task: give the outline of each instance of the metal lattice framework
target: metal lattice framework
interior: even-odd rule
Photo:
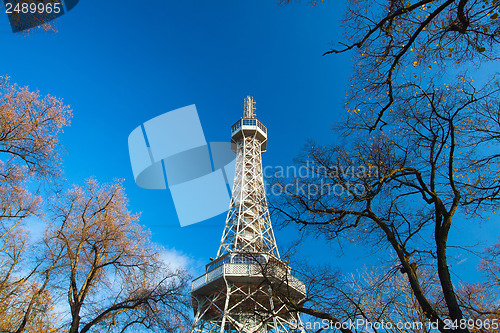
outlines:
[[[273,232],[266,199],[263,179],[261,155],[267,148],[267,128],[254,117],[254,98],[246,97],[244,117],[231,127],[233,148],[237,155],[235,175],[232,196],[224,230],[216,259],[206,266],[206,273],[193,281],[191,291],[195,317],[192,332],[231,332],[252,333],[275,332],[304,332],[299,314],[290,307],[291,302],[296,303],[305,298],[306,292],[304,284],[290,274],[291,270],[286,262],[281,261]]]
[[[263,180],[261,157],[261,150],[262,142],[255,137],[257,132],[251,137],[245,137],[236,143],[237,156],[233,192],[224,230],[217,256],[218,258],[227,253],[235,251],[248,252],[265,252],[273,255],[279,259],[278,250],[273,232],[265,195],[265,190]]]

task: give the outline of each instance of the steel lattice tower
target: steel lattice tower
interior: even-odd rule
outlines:
[[[263,178],[261,155],[267,149],[267,129],[254,115],[254,100],[249,96],[245,99],[244,116],[231,127],[231,138],[233,149],[237,155],[235,175],[231,201],[217,257],[206,266],[206,273],[193,281],[191,291],[195,316],[192,332],[239,332],[243,333],[284,332],[304,332],[299,315],[288,306],[291,302],[296,303],[304,299],[306,295],[305,285],[291,275],[289,265],[280,259],[273,232],[266,199]]]

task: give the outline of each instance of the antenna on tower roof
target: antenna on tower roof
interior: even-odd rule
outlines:
[[[247,96],[244,100],[244,118],[254,118],[255,116],[254,112],[255,110],[255,103],[252,96]]]

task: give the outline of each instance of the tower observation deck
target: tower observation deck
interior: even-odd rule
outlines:
[[[192,281],[191,289],[192,301],[195,314],[192,332],[224,332],[253,333],[276,332],[304,332],[299,315],[288,305],[303,300],[306,295],[305,285],[299,280],[291,275],[291,270],[287,263],[281,260],[273,232],[266,199],[263,178],[261,155],[267,148],[267,128],[256,118],[253,98],[249,96],[245,100],[244,115],[231,128],[231,139],[233,150],[237,155],[235,175],[231,200],[222,237],[216,258],[206,265],[206,273]]]

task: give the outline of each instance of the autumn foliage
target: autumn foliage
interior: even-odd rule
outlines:
[[[186,285],[189,278],[184,269],[172,269],[162,259],[162,248],[151,243],[147,231],[138,222],[138,216],[128,212],[128,202],[121,183],[101,184],[96,179],[89,179],[84,186],[74,186],[64,191],[60,137],[63,128],[69,125],[72,111],[61,99],[11,83],[7,77],[0,80],[0,332],[56,332],[121,331],[141,328],[174,332],[184,330],[186,326]],[[47,227],[40,241],[34,241],[30,232],[31,226],[42,223]]]

